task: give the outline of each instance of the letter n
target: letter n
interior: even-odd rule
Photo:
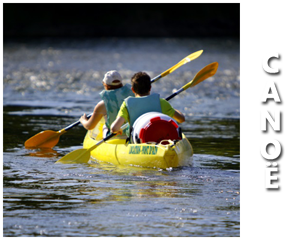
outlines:
[[[261,129],[262,131],[266,131],[267,129],[267,120],[272,127],[274,131],[280,131],[281,119],[281,115],[280,111],[275,111],[274,118],[274,120],[268,111],[262,111],[261,114]]]

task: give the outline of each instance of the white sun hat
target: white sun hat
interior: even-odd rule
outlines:
[[[118,85],[122,83],[122,78],[120,74],[115,70],[110,70],[112,71],[108,71],[104,76],[103,81],[105,84],[113,86]]]

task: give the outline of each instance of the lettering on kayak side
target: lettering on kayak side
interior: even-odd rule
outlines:
[[[129,150],[129,154],[134,154],[151,155],[156,155],[158,150],[157,146],[130,146]]]

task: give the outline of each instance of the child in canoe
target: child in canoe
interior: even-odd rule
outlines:
[[[130,84],[123,85],[121,76],[117,71],[113,70],[106,73],[103,79],[104,90],[99,93],[102,99],[95,107],[92,116],[88,119],[85,113],[80,119],[80,123],[81,122],[85,129],[90,130],[94,129],[95,127],[102,118],[105,117],[105,125],[103,128],[103,136],[106,136],[110,128],[112,123],[116,118],[121,105],[124,99],[130,96],[134,96],[133,91],[132,93]]]
[[[116,119],[111,125],[111,133],[121,133],[121,127],[125,122],[129,122],[132,127],[136,119],[142,115],[148,112],[159,112],[165,114],[174,119],[178,122],[181,123],[185,121],[185,117],[180,111],[173,108],[170,103],[163,99],[156,93],[150,94],[151,88],[151,81],[150,77],[147,73],[143,72],[137,72],[131,79],[131,89],[135,96],[136,97],[129,97],[125,99],[121,106]]]

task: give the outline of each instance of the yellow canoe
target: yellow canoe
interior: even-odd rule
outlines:
[[[182,140],[175,141],[167,140],[162,141],[158,144],[152,143],[132,144],[126,143],[126,139],[121,137],[116,137],[108,141],[103,143],[93,150],[91,152],[91,159],[97,162],[106,162],[118,165],[123,165],[136,166],[150,168],[166,169],[172,167],[172,168],[186,166],[190,166],[192,162],[193,149],[190,143],[183,133],[183,137]],[[101,121],[99,125],[94,129],[98,129],[95,134],[94,130],[87,132],[83,144],[83,148],[89,148],[96,144],[102,137],[102,131],[103,121]]]

